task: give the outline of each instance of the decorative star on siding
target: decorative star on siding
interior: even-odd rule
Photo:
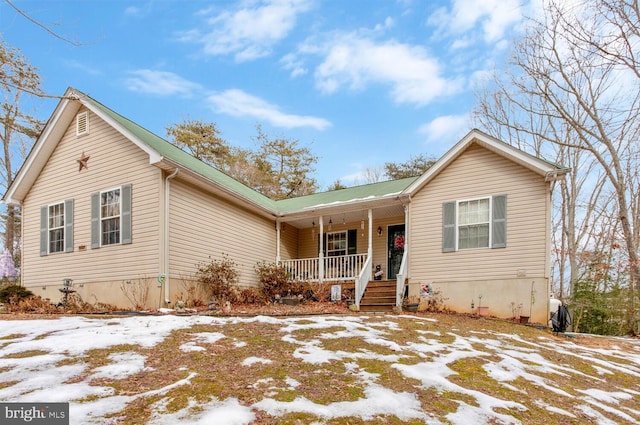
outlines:
[[[88,169],[88,161],[90,158],[90,156],[86,155],[85,154],[83,150],[82,155],[77,161],[79,165],[79,173],[84,168]]]

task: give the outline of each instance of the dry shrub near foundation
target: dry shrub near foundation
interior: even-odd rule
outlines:
[[[222,305],[228,302],[233,302],[235,299],[235,293],[238,282],[239,273],[237,269],[237,263],[230,259],[227,254],[223,254],[220,260],[210,258],[210,262],[203,262],[198,265],[196,276],[199,282],[209,289],[216,302]]]
[[[262,261],[256,264],[255,269],[260,281],[262,292],[268,300],[273,301],[279,296],[291,295],[298,295],[292,293],[292,279],[286,268],[279,264]]]
[[[236,302],[240,304],[264,304],[266,300],[262,292],[255,288],[242,288],[238,290]]]
[[[330,299],[332,284],[323,283],[315,282],[310,282],[305,285],[305,295],[309,290],[312,295],[313,293],[313,297],[319,301],[326,301]]]
[[[17,304],[4,305],[7,311],[13,313],[58,314],[91,313],[110,313],[116,311],[121,311],[122,309],[110,304],[102,303],[91,303],[83,301],[79,294],[69,294],[66,304],[59,303],[55,304],[49,299],[44,299],[39,296],[33,296],[20,300]]]
[[[209,289],[203,284],[195,280],[182,278],[180,282],[182,290],[178,295],[178,299],[184,301],[186,308],[196,308],[208,305],[208,300],[210,296]]]
[[[133,306],[134,310],[141,310],[146,308],[149,296],[149,293],[151,285],[151,278],[146,277],[121,282],[120,287],[121,290],[125,296]]]

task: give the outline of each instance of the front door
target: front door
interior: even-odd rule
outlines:
[[[387,279],[391,280],[396,278],[396,276],[399,271],[404,251],[405,239],[405,227],[404,223],[399,225],[394,225],[388,226],[388,239],[387,243],[388,251]]]

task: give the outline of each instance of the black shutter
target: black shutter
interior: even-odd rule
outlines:
[[[351,255],[352,254],[357,254],[357,229],[350,229],[349,231],[348,229],[347,240],[348,247],[347,251],[347,254]]]

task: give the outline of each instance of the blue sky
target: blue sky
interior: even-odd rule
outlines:
[[[39,71],[46,91],[60,96],[71,85],[164,138],[166,126],[192,119],[215,122],[230,145],[254,148],[257,123],[271,137],[281,136],[299,140],[319,157],[316,177],[323,190],[337,179],[348,185],[367,183],[362,171],[382,166],[389,161],[403,161],[420,154],[440,156],[473,127],[468,115],[474,105],[474,90],[502,65],[528,13],[529,2],[514,0],[364,0],[130,1],[11,0],[18,8],[64,37],[79,43],[79,47],[62,41],[22,17],[4,1],[0,3],[0,32],[7,43],[19,49]],[[54,108],[56,100],[40,101],[35,115],[46,120]]]

